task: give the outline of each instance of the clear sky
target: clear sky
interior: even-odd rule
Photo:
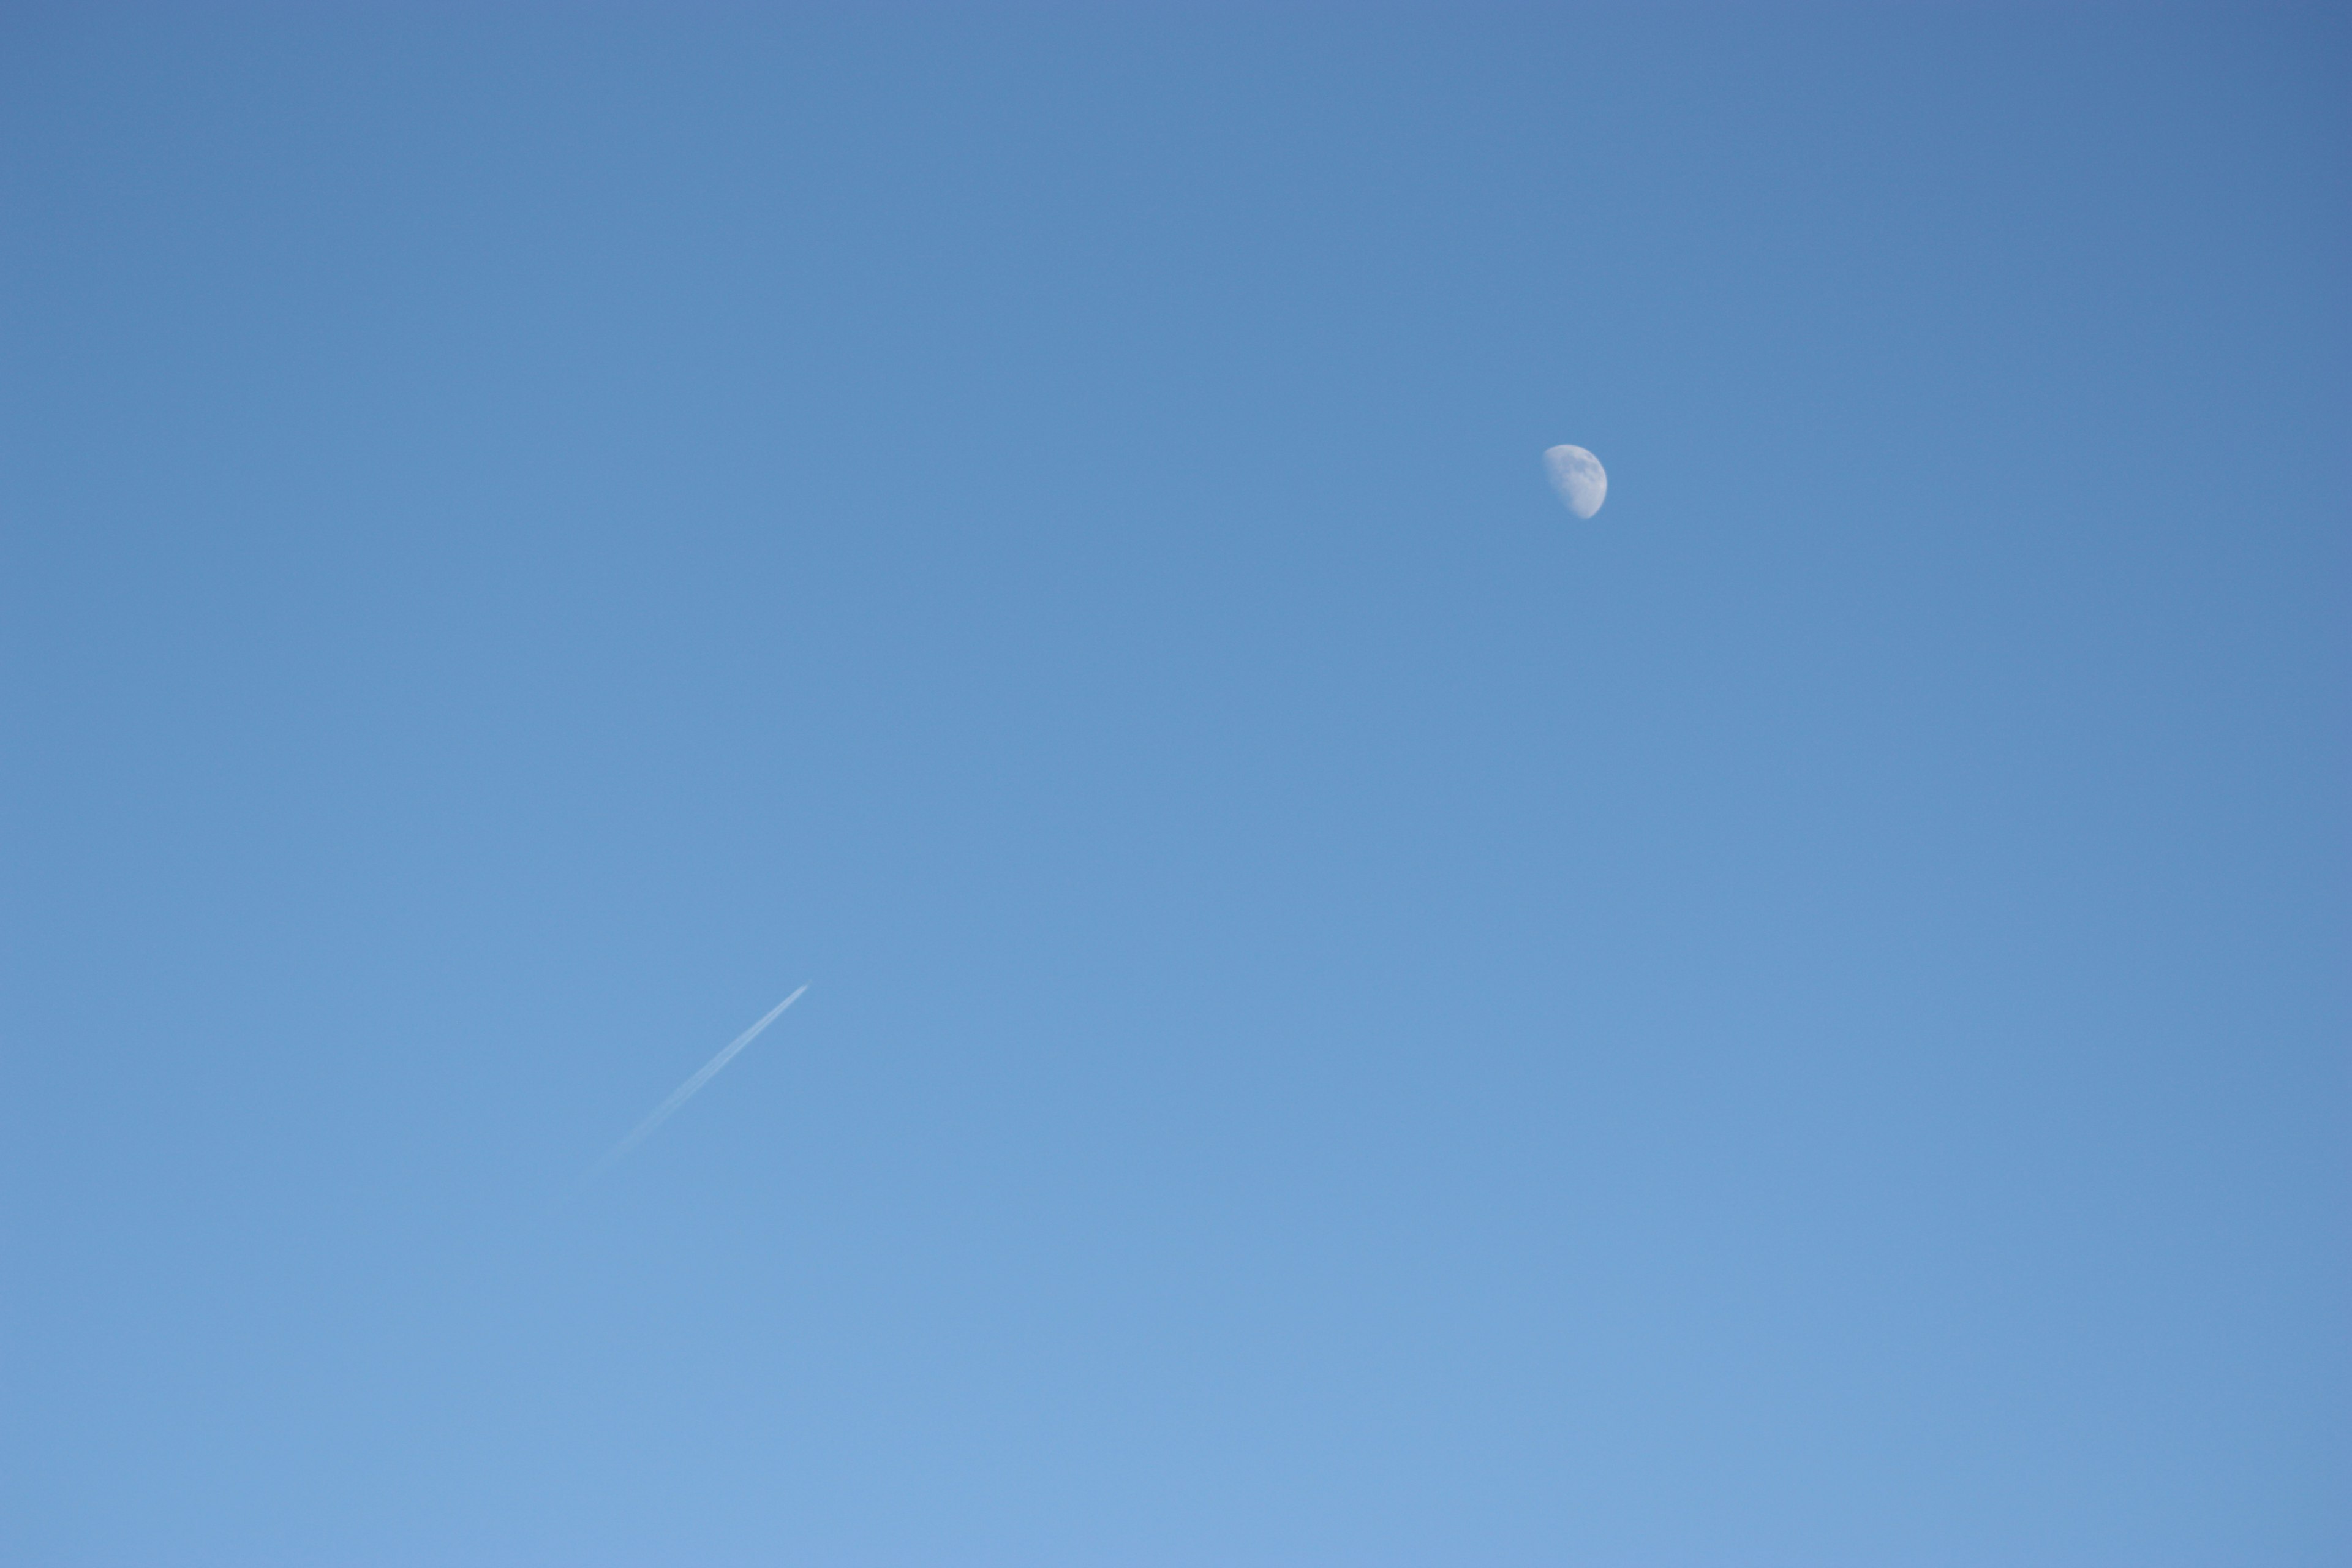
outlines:
[[[2345,9],[884,6],[811,10],[16,5],[0,19],[0,783],[5,816],[0,1560],[47,1565],[1034,1565],[2296,1568],[2352,1562],[2343,684],[2352,225],[2352,18]],[[803,982],[808,994],[624,1161],[589,1168],[714,1053]],[[1542,449],[1570,441],[1609,465],[1607,506],[1580,523],[1544,488]]]

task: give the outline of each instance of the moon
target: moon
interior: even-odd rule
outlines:
[[[1579,446],[1563,444],[1551,447],[1544,454],[1544,462],[1552,485],[1566,506],[1580,519],[1591,519],[1603,504],[1607,488],[1607,475],[1599,459],[1590,451]]]

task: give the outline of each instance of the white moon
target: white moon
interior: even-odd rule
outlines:
[[[1546,450],[1544,460],[1551,483],[1567,507],[1580,519],[1591,519],[1602,505],[1607,488],[1607,477],[1603,467],[1591,451],[1574,445],[1557,445]]]

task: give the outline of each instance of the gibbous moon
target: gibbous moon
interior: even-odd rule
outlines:
[[[1544,462],[1553,487],[1568,508],[1581,519],[1591,519],[1602,505],[1607,489],[1607,478],[1604,468],[1592,453],[1580,447],[1563,444],[1548,448],[1544,454]]]

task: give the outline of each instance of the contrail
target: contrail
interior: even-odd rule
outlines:
[[[591,1172],[602,1171],[629,1152],[727,1065],[736,1055],[807,990],[804,984],[735,1039],[686,1081],[600,1160]]]

